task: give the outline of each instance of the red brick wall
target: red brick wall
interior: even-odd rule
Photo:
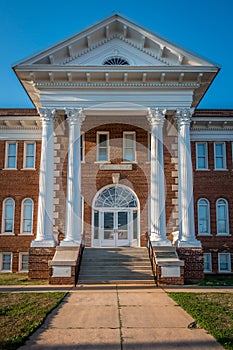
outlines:
[[[40,160],[41,144],[40,140],[36,142],[36,162],[35,164],[36,170],[22,170],[23,166],[24,141],[18,141],[17,170],[4,170],[4,156],[0,158],[0,184],[1,188],[0,193],[0,227],[2,231],[2,205],[5,198],[10,197],[15,200],[15,210],[14,231],[14,235],[4,235],[0,234],[0,252],[13,252],[12,270],[14,272],[18,271],[18,264],[19,252],[25,252],[29,251],[30,243],[35,237],[37,224],[38,196],[39,186],[38,187],[39,179],[39,172]],[[30,197],[34,202],[33,225],[33,235],[24,235],[20,234],[21,216],[21,206],[23,199]],[[5,156],[5,141],[0,141],[0,154]]]
[[[210,216],[211,236],[205,236],[197,235],[197,237],[202,243],[204,253],[212,253],[212,265],[213,273],[218,273],[218,269],[217,252],[228,252],[232,254],[232,271],[233,269],[233,241],[232,236],[223,236],[217,235],[216,220],[216,203],[217,199],[222,198],[226,199],[228,201],[229,215],[230,233],[233,234],[233,171],[231,142],[227,141],[226,146],[227,170],[214,170],[214,142],[208,142],[208,156],[209,170],[196,170],[195,147],[195,142],[192,142],[193,168],[194,178],[194,195],[195,217],[195,222],[196,232],[198,231],[197,210],[197,203],[200,198],[205,198],[209,200],[210,206]]]

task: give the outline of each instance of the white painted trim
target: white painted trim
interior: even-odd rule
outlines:
[[[2,206],[2,225],[1,234],[8,235],[14,235],[14,229],[15,213],[15,201],[12,197],[8,197],[4,199]],[[5,229],[5,204],[8,199],[11,199],[13,202],[13,219],[12,228],[12,232],[6,232]]]
[[[36,158],[36,141],[25,141],[24,143],[24,147],[23,162],[23,169],[20,170],[35,170]],[[26,167],[26,145],[29,144],[34,144],[34,167],[31,167],[33,168]]]
[[[18,268],[18,272],[20,272],[25,273],[23,272],[27,273],[29,271],[27,270],[23,270],[22,267],[22,256],[24,255],[28,255],[29,257],[29,253],[27,252],[19,252],[19,261]]]
[[[33,233],[33,225],[34,209],[34,202],[32,198],[27,197],[22,200],[21,207],[21,216],[20,231],[20,235],[32,235]],[[24,213],[24,202],[27,200],[31,200],[32,202],[32,207],[31,224],[31,232],[25,232],[23,231]]]
[[[230,235],[229,228],[229,216],[228,201],[224,198],[218,198],[216,201],[216,232],[218,236],[228,236]],[[226,227],[227,231],[223,233],[219,233],[218,230],[218,202],[221,200],[225,202],[226,218]]]
[[[6,141],[5,144],[5,155],[4,170],[9,170],[7,169],[13,170],[17,170],[17,163],[18,157],[17,158],[18,148],[18,142],[16,141]],[[15,156],[15,164],[16,166],[13,168],[8,167],[8,152],[9,144],[14,144],[16,145]]]
[[[41,129],[35,130],[29,130],[31,129],[25,130],[26,129],[22,130],[12,129],[7,128],[3,129],[4,128],[0,127],[0,140],[6,140],[6,139],[11,141],[16,140],[41,140],[42,134]]]
[[[223,273],[227,273],[231,272],[231,254],[228,252],[224,253],[226,252],[220,252],[222,253],[218,253],[218,270],[220,274],[220,272]],[[220,267],[220,259],[221,255],[227,255],[228,265],[229,266],[228,270],[221,270]]]
[[[109,144],[110,146],[109,137],[109,131],[97,131],[96,136],[96,162],[101,163],[105,163],[110,161],[110,149]],[[107,141],[106,139],[107,147],[106,145],[107,155],[107,159],[105,160],[99,160],[99,143],[100,145],[99,141],[100,135],[107,135]]]
[[[207,170],[209,169],[208,164],[208,143],[206,142],[196,142],[196,170]],[[200,144],[204,144],[205,150],[205,167],[203,168],[198,168],[198,145]]]
[[[210,269],[209,270],[205,270],[204,268],[204,273],[211,273],[212,271],[212,254],[208,252],[209,253],[203,253],[203,256],[208,256],[209,258]]]
[[[223,142],[218,141],[220,142],[215,142],[214,145],[214,170],[218,170],[216,171],[223,170],[229,170],[227,169],[226,150],[226,144],[227,143]],[[222,151],[223,149],[223,167],[221,168],[217,168],[216,165],[216,145],[218,144],[222,144],[223,146]]]
[[[5,273],[12,272],[12,260],[13,256],[12,252],[1,252],[0,255],[0,271],[1,273]],[[10,254],[11,256],[10,269],[8,270],[3,270],[3,255],[6,254]]]
[[[210,219],[210,204],[208,199],[206,198],[199,198],[198,202],[197,203],[197,214],[198,224],[197,222],[198,226],[198,235],[201,236],[211,236]],[[203,199],[206,203],[207,209],[207,215],[208,227],[208,231],[206,233],[200,232],[199,231],[199,209],[200,201],[202,201]]]
[[[123,131],[123,163],[137,163],[137,159],[136,144],[136,132],[134,131]],[[125,160],[125,151],[126,135],[133,135],[133,150],[134,158],[131,162],[131,160]]]
[[[233,127],[232,129],[226,130],[221,129],[213,130],[207,130],[209,129],[201,130],[191,130],[190,135],[191,141],[229,141],[233,141]]]

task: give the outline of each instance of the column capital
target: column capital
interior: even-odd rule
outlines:
[[[38,108],[38,112],[40,115],[40,119],[41,117],[42,122],[50,123],[54,123],[56,119],[56,109],[52,108],[47,108],[41,107],[43,108]]]
[[[195,108],[180,108],[182,109],[177,109],[175,116],[176,121],[178,125],[185,125],[183,124],[189,125],[191,122],[193,113],[194,113]]]
[[[66,108],[65,111],[66,111],[67,119],[68,123],[71,124],[79,124],[81,126],[85,119],[85,114],[84,116],[83,108]]]
[[[168,111],[164,108],[149,108],[148,110],[148,114],[147,118],[149,122],[152,127],[158,125],[158,124],[163,125],[165,119],[166,111]]]

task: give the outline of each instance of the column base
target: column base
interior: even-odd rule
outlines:
[[[34,248],[39,247],[37,248],[42,247],[42,248],[45,247],[54,247],[58,244],[53,239],[47,240],[49,239],[39,240],[36,239],[31,242],[31,247],[36,247]]]
[[[177,247],[192,248],[202,248],[202,245],[200,241],[196,239],[187,241],[182,240],[178,240],[177,245]]]
[[[81,241],[67,240],[65,239],[61,241],[60,246],[71,247],[79,247],[81,243]]]
[[[159,241],[155,240],[151,240],[151,243],[153,247],[160,246],[171,246],[171,242],[167,239],[165,240],[157,240]]]

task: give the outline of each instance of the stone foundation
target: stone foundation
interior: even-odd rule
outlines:
[[[56,248],[42,247],[34,247],[29,249],[29,271],[28,275],[29,279],[33,280],[48,279],[49,279],[50,273],[48,263],[49,260],[52,260],[55,253]]]
[[[176,285],[183,285],[184,283],[184,266],[180,266],[180,277],[163,277],[162,274],[162,267],[160,266],[156,266],[156,271],[157,285],[159,286]]]
[[[185,283],[192,282],[200,282],[204,280],[204,269],[203,252],[201,248],[194,248],[189,247],[185,248],[177,248],[177,252],[180,259],[184,261],[184,279]]]

